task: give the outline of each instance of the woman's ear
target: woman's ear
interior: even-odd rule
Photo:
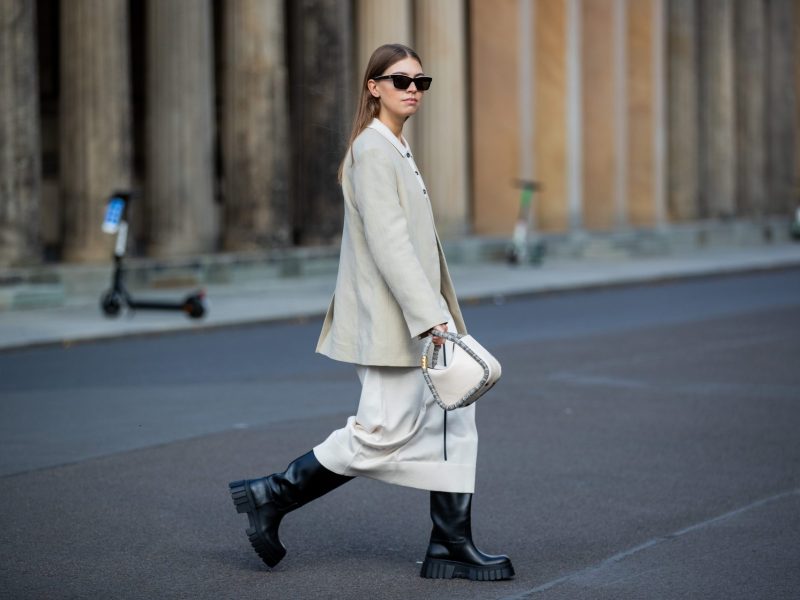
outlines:
[[[369,80],[367,83],[368,89],[371,94],[374,98],[380,98],[380,95],[377,88],[377,83],[373,80]]]

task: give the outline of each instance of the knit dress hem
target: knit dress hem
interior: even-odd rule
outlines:
[[[458,493],[474,493],[476,472],[475,465],[446,462],[402,462],[384,458],[376,461],[372,468],[367,461],[360,461],[358,468],[347,464],[340,459],[344,453],[333,452],[329,441],[312,448],[317,459],[328,470],[344,476],[362,476],[392,484],[425,490]]]

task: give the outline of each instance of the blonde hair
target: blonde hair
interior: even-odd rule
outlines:
[[[416,52],[409,47],[398,43],[381,45],[374,51],[369,60],[365,71],[360,90],[360,94],[352,127],[347,146],[348,150],[340,164],[338,172],[338,181],[341,183],[345,161],[349,152],[353,159],[352,146],[355,140],[380,112],[380,101],[371,94],[368,88],[369,80],[382,75],[384,71],[397,62],[407,57],[413,58],[421,64],[421,60]]]

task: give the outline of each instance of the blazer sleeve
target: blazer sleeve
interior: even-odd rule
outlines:
[[[438,297],[427,278],[409,236],[408,222],[399,200],[396,178],[391,162],[380,149],[369,149],[360,154],[353,165],[354,202],[363,222],[367,245],[375,263],[401,309],[411,337],[420,337],[436,325],[446,322],[447,318],[440,306]]]

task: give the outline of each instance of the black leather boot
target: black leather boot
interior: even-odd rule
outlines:
[[[312,450],[292,462],[283,473],[277,473],[264,478],[231,482],[229,487],[237,512],[247,513],[250,527],[246,531],[251,544],[259,556],[268,566],[273,567],[285,556],[286,550],[279,538],[278,531],[280,522],[286,514],[319,497],[352,479],[352,477],[339,475],[327,469],[318,462]]]
[[[484,554],[476,548],[472,540],[471,523],[471,508],[472,494],[462,493],[449,493],[432,491],[430,495],[430,505],[433,528],[429,545],[420,575],[425,578],[464,578],[484,581],[510,579],[515,573],[509,557],[503,555],[496,556]]]

